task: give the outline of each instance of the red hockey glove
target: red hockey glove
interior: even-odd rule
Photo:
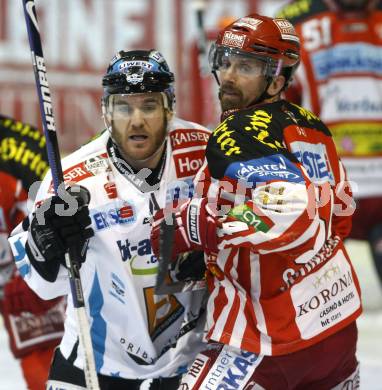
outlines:
[[[28,286],[21,276],[14,276],[4,287],[4,312],[14,315],[18,315],[22,312],[29,312],[35,315],[40,315],[44,313],[55,305],[56,305],[60,298],[49,300],[43,300],[36,295]]]
[[[168,223],[174,222],[175,226],[173,241],[172,260],[175,260],[178,254],[190,251],[204,251],[207,255],[218,252],[217,245],[217,235],[216,230],[218,222],[217,216],[208,204],[206,198],[194,198],[181,205],[177,211],[172,216],[168,214],[167,209],[159,210],[154,217],[154,221],[152,225],[151,238],[151,243],[153,251],[156,257],[159,257],[160,239],[160,226],[164,219]]]

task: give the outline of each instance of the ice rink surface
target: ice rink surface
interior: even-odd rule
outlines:
[[[361,366],[361,390],[382,390],[382,289],[373,270],[373,266],[367,244],[353,241],[349,241],[347,245],[350,254],[360,279],[363,293],[365,311],[357,322],[359,330],[358,356]],[[27,390],[18,363],[9,352],[7,336],[1,321],[0,324],[0,390]]]

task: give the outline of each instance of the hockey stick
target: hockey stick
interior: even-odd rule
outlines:
[[[164,219],[161,224],[160,228],[159,247],[158,270],[157,276],[156,280],[155,293],[159,295],[164,294],[175,292],[173,288],[169,286],[167,282],[167,278],[173,245],[174,229],[174,223],[170,224],[167,223],[166,219]]]
[[[43,127],[45,137],[49,164],[51,169],[54,189],[56,196],[59,192],[60,188],[64,186],[64,182],[60,156],[51,100],[51,96],[48,83],[43,53],[34,0],[22,0],[28,35],[36,84]],[[73,260],[73,252],[64,254],[69,274],[70,286],[73,299],[73,305],[77,315],[77,323],[80,341],[83,350],[84,360],[84,371],[87,388],[91,390],[98,390],[99,388],[88,319],[86,312],[82,286],[79,271],[78,261]]]
[[[171,258],[174,240],[175,220],[174,213],[170,216],[172,220],[170,224],[165,218],[161,223],[160,229],[159,246],[158,271],[156,281],[155,294],[159,295],[163,295],[196,290],[205,289],[206,285],[205,280],[176,281],[172,281],[169,273],[171,266]]]
[[[205,287],[205,281],[184,281],[172,282],[168,276],[170,268],[172,249],[174,238],[174,222],[167,224],[166,219],[161,223],[160,230],[159,252],[158,265],[158,271],[155,289],[155,293],[159,295],[164,294],[169,294],[203,288]],[[208,74],[208,65],[206,56],[207,46],[207,41],[204,29],[204,12],[206,8],[206,0],[193,0],[191,5],[196,14],[198,40],[197,44],[198,50],[198,63],[201,76]]]

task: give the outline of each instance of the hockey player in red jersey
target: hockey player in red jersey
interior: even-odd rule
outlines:
[[[44,388],[48,375],[50,361],[53,355],[54,348],[59,342],[63,334],[64,303],[62,299],[47,301],[40,299],[27,285],[16,271],[10,248],[7,239],[12,230],[27,214],[28,189],[35,193],[38,185],[48,169],[47,159],[45,149],[45,139],[38,130],[28,125],[4,116],[0,116],[0,308],[9,337],[11,350],[14,356],[19,359],[24,377],[29,390],[40,390]]]
[[[350,231],[354,205],[343,166],[337,155],[331,133],[319,118],[305,109],[280,98],[280,94],[288,85],[300,60],[299,39],[291,23],[284,19],[275,19],[255,14],[237,20],[221,31],[210,52],[210,65],[220,85],[219,95],[224,119],[213,132],[207,146],[205,163],[196,176],[197,194],[169,215],[163,210],[156,215],[151,237],[154,252],[160,254],[160,232],[164,223],[175,223],[172,260],[181,252],[204,249],[210,298],[207,307],[207,338],[210,346],[198,356],[182,381],[181,389],[338,389],[344,386],[358,388],[359,376],[356,355],[357,330],[355,320],[361,313],[360,286],[342,241]]]
[[[301,63],[293,83],[286,93],[289,100],[302,105],[321,117],[332,133],[339,154],[347,170],[349,179],[353,184],[357,206],[353,219],[353,226],[348,238],[366,240],[370,243],[370,247],[379,278],[382,284],[382,188],[381,183],[382,173],[382,83],[381,79],[382,71],[382,0],[319,0],[310,2],[308,7],[299,7],[300,1],[293,1],[278,13],[293,23],[301,40]]]

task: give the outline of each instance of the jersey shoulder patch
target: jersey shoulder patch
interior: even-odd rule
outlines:
[[[103,153],[92,155],[77,164],[71,165],[63,171],[64,180],[66,184],[71,184],[78,183],[90,177],[96,176],[99,172],[104,172],[110,169],[108,160],[108,156],[106,152]],[[53,193],[53,183],[51,182],[48,193]]]
[[[185,128],[175,129],[169,133],[172,149],[174,151],[181,149],[189,148],[199,146],[204,147],[207,145],[208,139],[210,135],[210,132],[206,130],[195,128],[188,129]]]
[[[210,130],[195,123],[186,121],[176,118],[169,132],[169,136],[172,152],[172,156],[176,172],[177,179],[192,178],[203,165],[205,154],[205,150],[207,146],[208,140],[211,134]]]

